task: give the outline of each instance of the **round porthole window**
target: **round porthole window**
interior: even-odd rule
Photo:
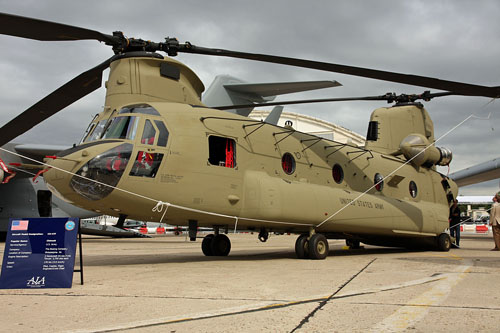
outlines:
[[[332,169],[332,176],[335,182],[338,184],[342,183],[344,176],[343,170],[341,166],[339,164],[335,164]]]
[[[418,192],[417,191],[417,186],[415,182],[414,181],[410,181],[409,186],[409,190],[411,197],[415,198],[416,197]]]
[[[283,171],[287,174],[292,174],[295,170],[296,165],[295,164],[295,160],[291,153],[285,153],[282,157],[282,165]]]
[[[374,179],[374,181],[375,187],[377,191],[382,191],[384,183],[383,182],[383,178],[384,178],[381,174],[377,173],[376,172]]]

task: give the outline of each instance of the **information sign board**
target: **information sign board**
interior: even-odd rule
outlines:
[[[26,218],[24,219],[10,219],[9,223],[0,279],[0,289],[51,288],[71,288],[73,277],[79,219],[75,218]]]

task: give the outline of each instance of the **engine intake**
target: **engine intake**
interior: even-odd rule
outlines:
[[[437,165],[444,166],[449,165],[452,159],[452,153],[450,149],[437,147],[430,144],[429,140],[423,134],[410,134],[401,141],[400,150],[407,160],[411,160],[411,163],[416,166],[421,166],[423,165],[428,166]]]

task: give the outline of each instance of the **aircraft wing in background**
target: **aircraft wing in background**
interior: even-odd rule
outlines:
[[[453,173],[448,176],[455,181],[459,187],[480,183],[486,181],[497,179],[500,179],[500,157],[489,161],[481,163]]]

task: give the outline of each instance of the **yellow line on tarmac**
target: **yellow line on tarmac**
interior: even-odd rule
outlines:
[[[371,328],[370,332],[400,332],[405,331],[411,326],[423,319],[427,315],[430,306],[434,306],[440,304],[448,297],[454,286],[456,286],[467,274],[471,267],[471,265],[461,265],[456,268],[456,273],[442,274],[445,278],[434,284],[432,288],[411,300],[397,310],[392,314]]]

